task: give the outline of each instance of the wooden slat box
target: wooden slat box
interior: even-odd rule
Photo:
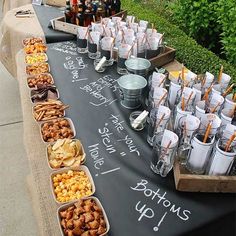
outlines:
[[[64,0],[47,0],[44,2],[48,5],[62,7],[66,6],[66,1]]]
[[[176,161],[174,167],[174,174],[176,189],[180,191],[193,192],[213,192],[232,193],[236,193],[236,176],[216,176],[200,175],[196,175],[192,174],[189,172]]]
[[[67,33],[71,33],[72,34],[77,35],[77,30],[78,26],[73,24],[67,23],[65,21],[65,17],[63,16],[61,17],[60,17],[53,19],[54,23],[54,30],[62,31]],[[126,18],[127,14],[127,13],[126,9],[125,11],[122,11],[112,16],[118,16]]]
[[[167,64],[173,61],[174,61],[175,57],[176,50],[173,48],[169,47],[165,47],[165,51],[157,56],[153,58],[149,59],[153,67],[162,67],[162,66]]]

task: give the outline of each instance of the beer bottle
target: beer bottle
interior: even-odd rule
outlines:
[[[76,22],[78,11],[78,0],[72,0],[72,5],[71,9],[72,13],[71,23],[74,24],[76,24]]]
[[[66,7],[64,12],[65,18],[65,22],[70,23],[71,23],[72,12],[71,11],[70,0],[66,0]]]
[[[78,3],[78,12],[76,20],[76,25],[83,26],[84,26],[84,6],[82,2],[80,0]]]

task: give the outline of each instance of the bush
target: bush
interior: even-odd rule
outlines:
[[[183,29],[200,44],[210,49],[218,54],[224,54],[229,61],[236,65],[236,39],[235,35],[236,27],[236,1],[234,0],[191,0],[179,0],[174,4],[173,11],[174,12],[173,16]]]
[[[224,72],[227,73],[236,81],[236,72],[235,67],[225,61],[221,59],[213,53],[209,51],[201,46],[197,44],[197,42],[188,36],[181,30],[177,26],[170,23],[156,13],[155,8],[147,7],[141,3],[137,5],[137,2],[133,0],[122,0],[122,8],[127,9],[129,14],[134,14],[139,19],[143,19],[149,21],[150,23],[154,23],[155,27],[161,32],[165,32],[165,40],[168,44],[170,46],[176,49],[176,59],[184,63],[186,67],[196,73],[203,73],[207,71],[212,72],[210,73],[218,74],[221,63],[224,67]]]
[[[218,15],[218,22],[222,27],[223,33],[221,34],[223,47],[229,61],[236,65],[236,4],[235,0],[226,0],[228,1],[223,0],[219,0]]]

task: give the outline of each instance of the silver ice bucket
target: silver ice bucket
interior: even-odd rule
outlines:
[[[130,73],[139,75],[144,76],[144,77],[148,75],[149,70],[151,66],[151,64],[149,60],[142,58],[131,58],[125,61],[125,65],[127,69]]]
[[[121,105],[129,109],[134,109],[138,108],[141,104],[142,93],[147,84],[147,82],[145,78],[139,75],[130,74],[126,74],[128,75],[121,76],[117,81],[120,88],[120,91]]]

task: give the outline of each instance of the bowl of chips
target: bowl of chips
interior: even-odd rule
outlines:
[[[32,37],[30,38],[25,38],[22,42],[23,46],[33,45],[37,43],[44,43],[43,39],[39,37]]]
[[[58,204],[62,204],[68,202],[74,201],[82,198],[92,196],[95,192],[95,187],[94,182],[89,170],[86,166],[82,165],[81,166],[72,168],[66,168],[56,171],[52,173],[50,178],[51,182],[52,192],[55,200]]]
[[[47,153],[47,158],[50,169],[55,170],[68,167],[79,167],[80,165],[85,163],[86,155],[83,146],[80,141],[81,140],[75,139],[59,139],[53,144],[49,144],[46,151]]]
[[[75,202],[66,204],[60,207],[57,212],[57,216],[60,227],[61,233],[63,236],[68,235],[79,235],[102,236],[107,235],[110,228],[109,222],[105,211],[101,203],[98,198],[91,196],[92,197],[87,197],[79,200]]]
[[[48,73],[50,72],[50,68],[49,64],[45,62],[40,62],[42,63],[36,63],[31,65],[27,65],[26,68],[26,74],[30,76],[36,75],[44,73]]]
[[[24,48],[25,55],[26,54],[30,54],[41,53],[45,53],[47,50],[47,46],[43,43],[36,43],[34,44],[26,45]]]

